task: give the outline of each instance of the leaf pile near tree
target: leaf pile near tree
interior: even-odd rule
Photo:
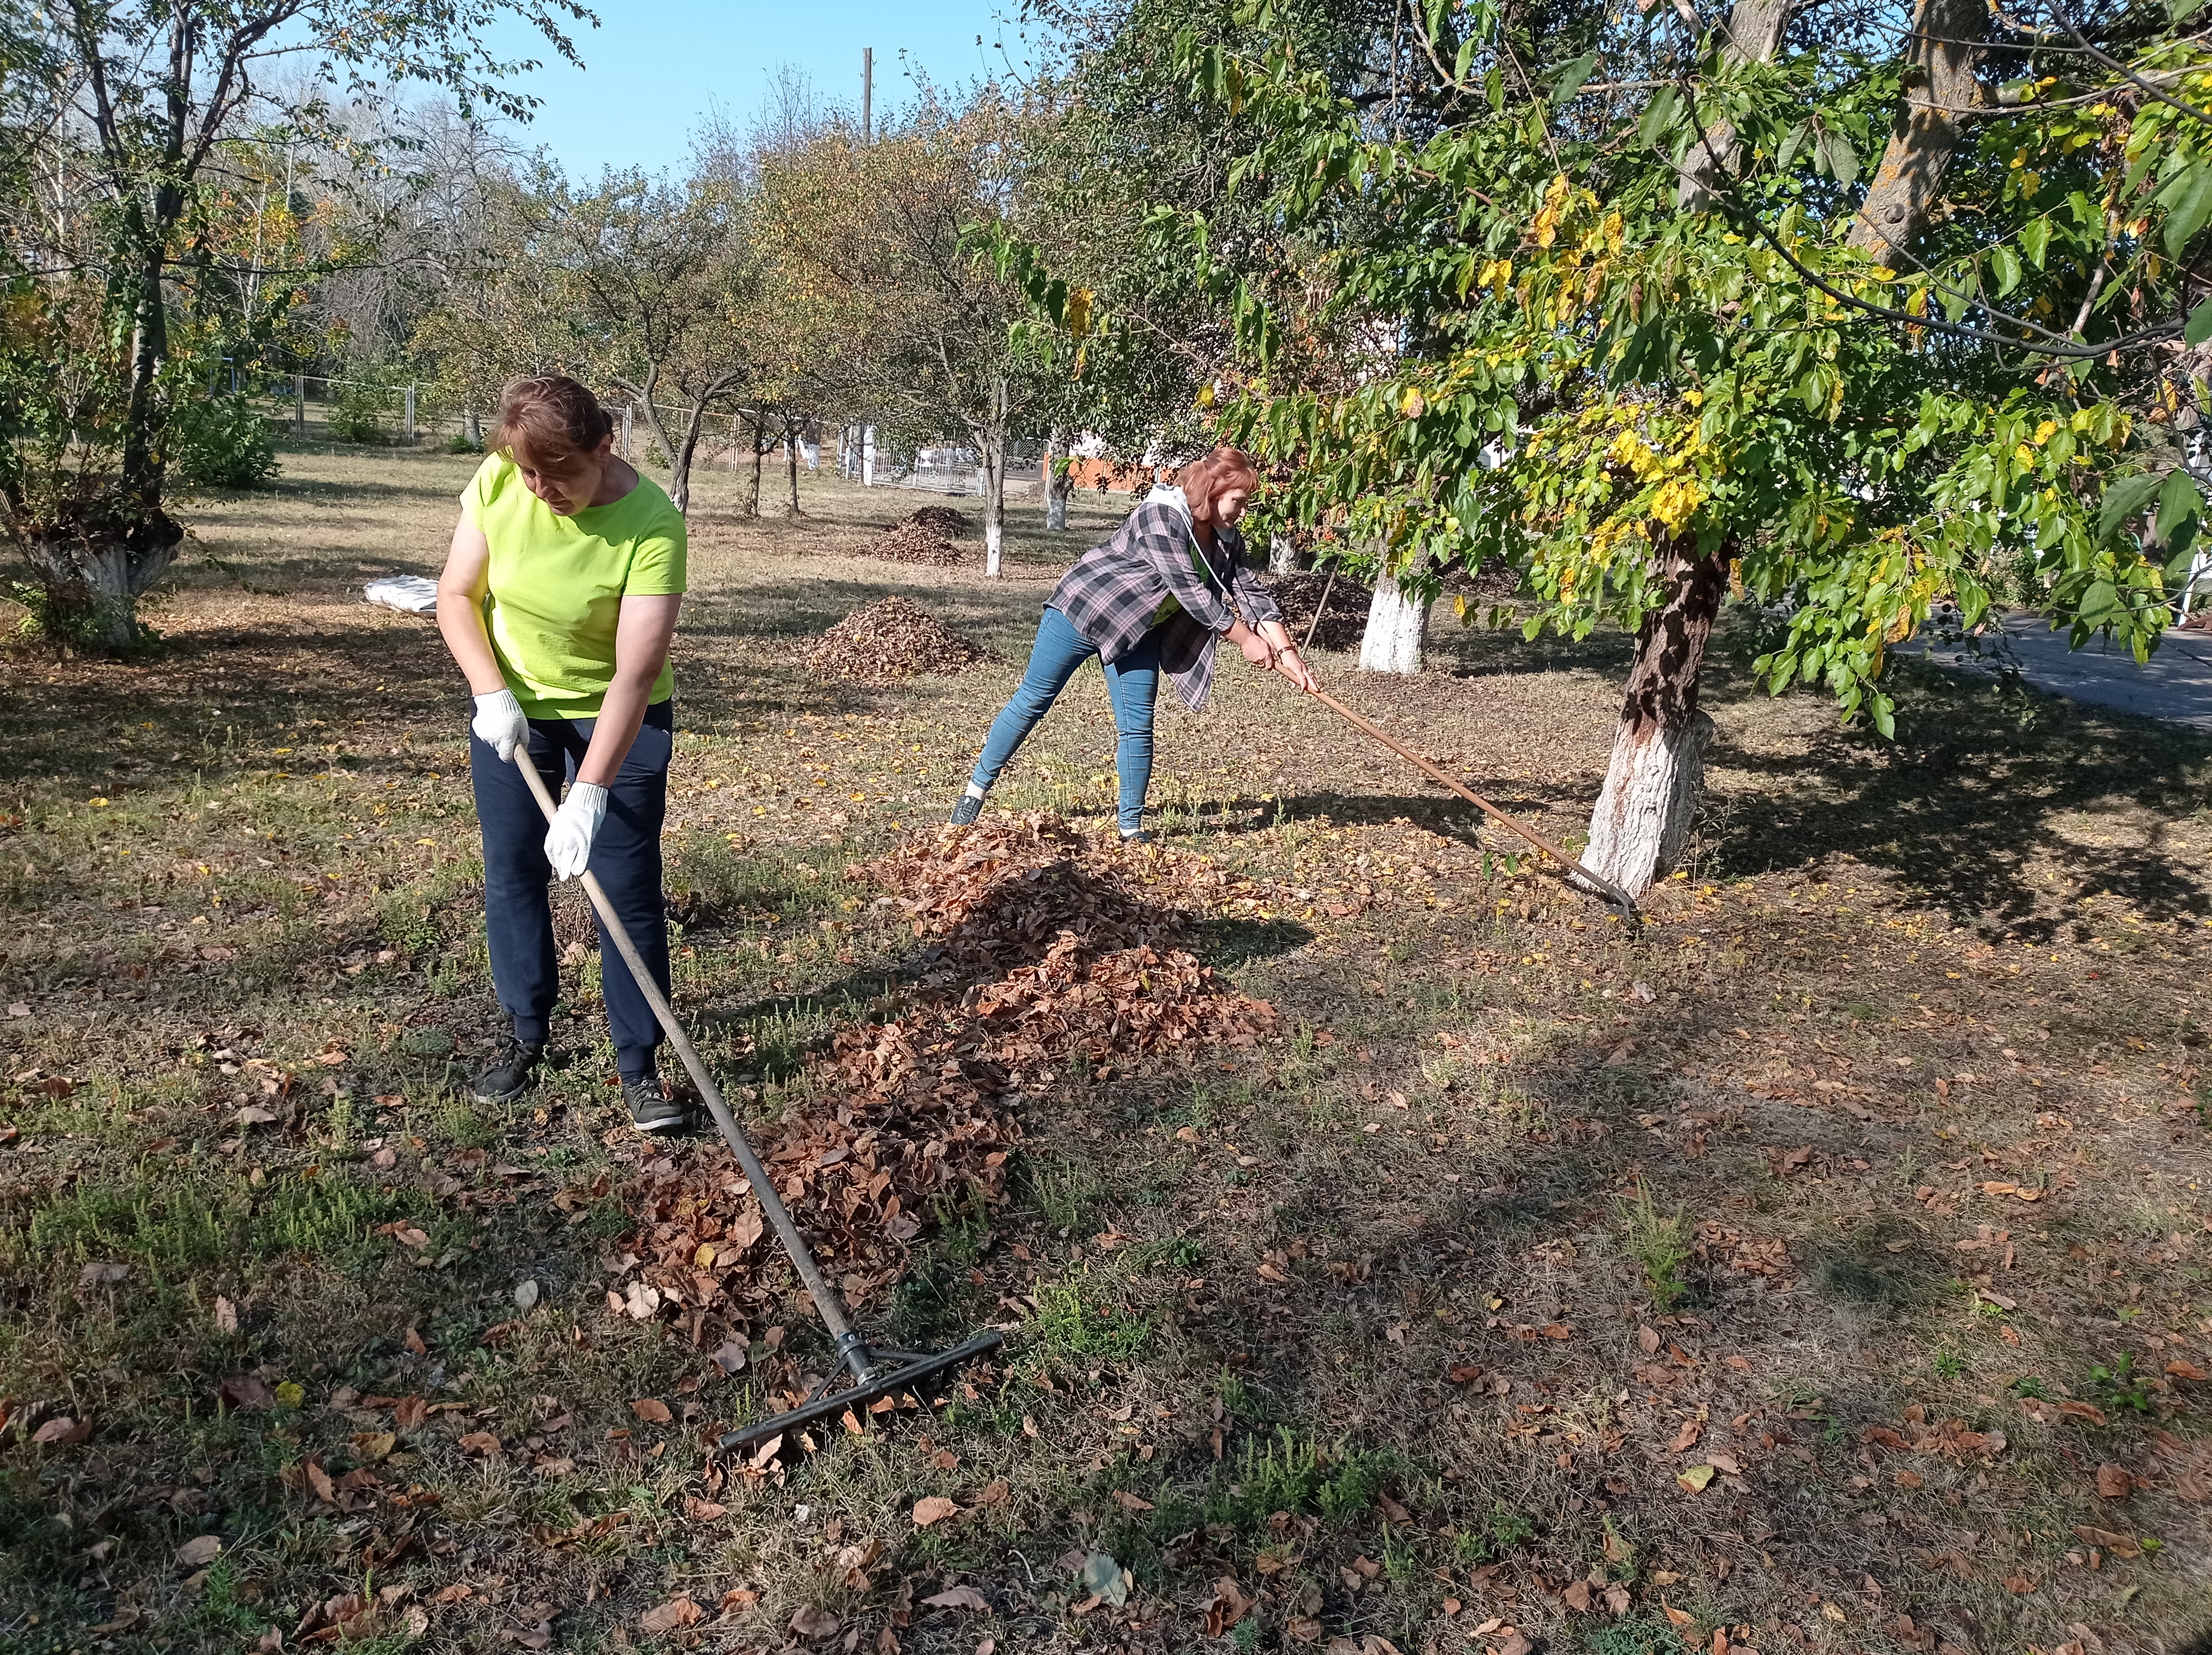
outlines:
[[[1340,575],[1331,587],[1327,572],[1304,572],[1267,576],[1264,581],[1282,611],[1284,623],[1294,640],[1303,642],[1318,609],[1322,617],[1313,630],[1312,647],[1336,651],[1357,647],[1361,640],[1372,594],[1370,589],[1348,576]]]
[[[805,658],[811,670],[860,680],[900,680],[924,672],[958,673],[988,659],[987,653],[969,640],[954,633],[908,599],[894,594],[853,612],[828,630]]]
[[[819,1260],[854,1305],[866,1305],[902,1276],[924,1214],[938,1200],[996,1205],[1006,1200],[1007,1156],[1023,1135],[1012,1106],[1024,1090],[1048,1092],[1064,1065],[1081,1061],[1101,1077],[1201,1047],[1251,1047],[1279,1031],[1273,1007],[1241,995],[1179,944],[1198,913],[1159,903],[1160,887],[1230,895],[1231,878],[1198,857],[1169,855],[1170,874],[1048,813],[917,835],[864,873],[897,902],[927,945],[919,983],[881,1020],[838,1032],[781,1123],[754,1133],[755,1146]],[[730,1372],[744,1364],[747,1337],[788,1314],[788,1283],[760,1207],[726,1147],[716,1141],[651,1161],[623,1196],[637,1225],[623,1245],[630,1267],[608,1293],[609,1306],[641,1321],[677,1315]]]
[[[962,553],[952,542],[972,527],[967,514],[948,506],[933,505],[916,509],[864,549],[864,554],[907,564],[941,567],[955,567],[962,562]]]

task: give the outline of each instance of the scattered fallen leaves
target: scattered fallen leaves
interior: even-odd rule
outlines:
[[[1244,1595],[1234,1577],[1224,1575],[1216,1581],[1213,1596],[1206,1606],[1205,1618],[1206,1636],[1210,1639],[1224,1636],[1253,1609],[1255,1601]]]

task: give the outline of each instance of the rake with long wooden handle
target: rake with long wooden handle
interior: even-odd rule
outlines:
[[[1629,894],[1615,883],[1595,873],[1533,830],[1455,781],[1437,767],[1396,741],[1377,726],[1313,684],[1301,687],[1352,725],[1553,858],[1587,883],[1590,889],[1617,905],[1632,929],[1641,927],[1641,912]],[[1210,575],[1219,587],[1231,618],[1248,627],[1268,650],[1270,667],[1280,671],[1280,653],[1259,627],[1246,622],[1237,600],[1234,578],[1222,580],[1194,531],[1190,538]],[[1334,579],[1334,569],[1306,635],[1310,643]]]
[[[826,1378],[800,1407],[727,1433],[720,1440],[725,1448],[745,1449],[822,1420],[833,1419],[883,1396],[910,1391],[923,1403],[926,1381],[995,1351],[1003,1342],[1000,1334],[988,1330],[947,1351],[922,1354],[875,1347],[853,1327],[842,1299],[817,1265],[786,1206],[596,878],[588,869],[581,875],[583,887],[634,981],[643,994],[749,1183],[833,1341],[838,1364],[851,1373],[854,1384],[833,1393]],[[550,825],[557,814],[555,800],[524,745],[517,745],[514,758]]]
[[[1617,905],[1632,927],[1641,925],[1641,914],[1632,898],[1615,883],[1595,873],[1534,830],[1457,782],[1438,767],[1395,740],[1374,723],[1315,685],[1305,691],[1364,733],[1436,781],[1545,853],[1589,884],[1590,888]]]

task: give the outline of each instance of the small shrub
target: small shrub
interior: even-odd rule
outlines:
[[[465,433],[457,433],[446,443],[446,452],[452,454],[471,454],[483,453],[481,442],[470,437]]]
[[[1658,1209],[1647,1186],[1639,1186],[1636,1200],[1620,1203],[1619,1219],[1627,1251],[1641,1269],[1656,1311],[1662,1313],[1674,1308],[1689,1291],[1681,1272],[1690,1258],[1690,1228],[1684,1208],[1679,1203],[1670,1214]]]
[[[1087,1278],[1079,1274],[1059,1284],[1040,1284],[1036,1295],[1038,1313],[1030,1325],[1030,1335],[1041,1354],[1121,1360],[1136,1355],[1152,1331],[1152,1320],[1104,1303],[1092,1303],[1086,1294]]]
[[[169,429],[169,474],[186,487],[248,489],[261,485],[276,474],[278,466],[267,423],[243,395],[225,395],[187,405],[173,417]]]
[[[328,420],[329,431],[337,441],[368,446],[384,446],[391,441],[385,424],[392,397],[387,388],[380,383],[349,382],[342,386]]]

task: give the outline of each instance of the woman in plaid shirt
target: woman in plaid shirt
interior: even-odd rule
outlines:
[[[974,823],[993,783],[1084,661],[1096,655],[1102,663],[1116,724],[1120,831],[1125,843],[1146,841],[1142,818],[1152,766],[1154,710],[1159,672],[1165,670],[1191,710],[1203,710],[1210,691],[1216,639],[1225,636],[1255,667],[1278,671],[1302,691],[1319,686],[1289,637],[1274,600],[1245,563],[1245,544],[1234,527],[1259,479],[1255,467],[1243,452],[1224,445],[1180,471],[1173,486],[1157,487],[1110,539],[1084,555],[1062,579],[1045,610],[1022,685],[995,719],[968,787],[951,813],[954,825]]]

